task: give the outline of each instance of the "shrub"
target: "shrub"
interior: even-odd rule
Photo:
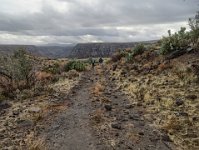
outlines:
[[[48,66],[43,68],[43,72],[44,71],[48,73],[55,74],[60,74],[61,73],[61,69],[59,64],[57,63],[53,63],[55,64],[49,65]]]
[[[133,60],[133,56],[132,53],[128,53],[126,56],[126,60],[127,62],[131,62]]]
[[[64,71],[68,71],[67,72],[71,70],[75,70],[81,72],[81,71],[85,71],[86,70],[86,66],[85,63],[84,63],[81,61],[71,60],[73,61],[69,61],[64,67]]]
[[[189,25],[191,29],[190,33],[191,37],[192,45],[193,43],[193,48],[199,48],[199,39],[198,41],[199,37],[199,11],[198,11],[194,18],[190,18],[189,21]]]
[[[121,58],[126,56],[126,55],[125,51],[121,50],[119,50],[119,51],[112,55],[111,59],[113,62],[117,62],[117,61],[121,60]]]
[[[182,27],[181,27],[180,31],[179,31],[176,33],[172,35],[170,29],[168,32],[169,36],[167,37],[163,37],[162,41],[161,39],[161,43],[160,54],[161,54],[165,55],[170,53],[174,51],[180,50],[184,50],[188,48],[190,44],[190,36],[189,32],[186,32],[186,28]]]
[[[132,55],[134,56],[142,54],[146,49],[144,45],[145,44],[139,44],[135,46],[132,50]]]
[[[79,77],[79,73],[75,70],[71,70],[67,73],[67,77],[70,79],[74,79],[73,78]]]
[[[0,85],[3,90],[4,95],[5,94],[7,93],[11,94],[11,91],[12,93],[14,89],[19,88],[25,88],[29,87],[35,83],[35,78],[33,68],[33,62],[28,56],[25,50],[21,49],[14,52],[14,55],[8,56],[2,56],[0,59],[0,65],[1,63],[0,72]]]

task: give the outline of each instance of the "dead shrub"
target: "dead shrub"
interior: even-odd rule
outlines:
[[[91,89],[93,94],[95,95],[99,95],[103,92],[104,88],[105,87],[100,84],[100,83],[96,83],[92,89]]]
[[[124,57],[124,54],[120,52],[116,52],[118,53],[113,54],[111,58],[112,62],[116,62],[120,60],[121,60],[122,57]]]
[[[71,71],[67,72],[66,76],[70,79],[72,79],[78,77],[79,77],[79,73],[75,70],[69,70]]]
[[[54,76],[50,73],[45,72],[41,71],[37,71],[39,72],[36,72],[36,81],[42,83],[49,83],[47,82],[52,81],[53,77]]]
[[[181,129],[181,125],[178,119],[174,117],[172,117],[169,119],[168,120],[165,125],[162,126],[162,130],[163,129],[168,132],[171,133],[172,133]]]
[[[95,111],[92,115],[91,119],[93,124],[98,124],[103,122],[104,120],[104,116],[103,118],[104,111],[103,111],[100,109],[99,109]]]

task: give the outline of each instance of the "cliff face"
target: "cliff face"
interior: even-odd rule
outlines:
[[[72,49],[72,47],[70,46],[66,47],[68,46],[42,46],[26,45],[0,45],[0,54],[11,54],[15,51],[19,49],[24,49],[30,53],[37,56],[41,56],[51,58],[63,58],[68,57]]]
[[[80,58],[97,57],[108,57],[112,55],[116,50],[121,49],[131,48],[135,46],[138,42],[132,42],[128,43],[85,43],[77,44],[72,50],[69,56],[69,57],[74,58]],[[153,40],[155,41],[151,41],[139,42],[139,43],[148,44],[154,43],[158,41]]]
[[[80,58],[97,57],[107,57],[113,54],[117,49],[121,49],[134,47],[136,43],[87,43],[85,44],[77,44],[73,49],[70,55],[71,58]]]

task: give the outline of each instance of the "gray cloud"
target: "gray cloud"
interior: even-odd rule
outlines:
[[[173,29],[179,28],[179,25],[186,22],[188,18],[193,16],[198,9],[198,0],[186,0],[188,1],[180,0],[126,0],[76,0],[38,0],[36,8],[40,11],[27,11],[26,6],[21,7],[22,11],[14,10],[14,13],[9,13],[9,11],[1,11],[1,7],[5,6],[11,9],[13,8],[9,6],[13,2],[9,0],[8,5],[6,0],[1,0],[2,6],[0,6],[0,29],[2,36],[0,36],[0,41],[5,41],[5,37],[3,40],[3,34],[8,34],[7,41],[9,44],[9,35],[11,36],[29,37],[34,44],[34,38],[39,39],[45,43],[52,42],[62,43],[64,42],[68,43],[79,42],[87,42],[87,40],[96,41],[103,41],[107,42],[114,41],[119,41],[124,42],[124,41],[147,40],[151,38],[158,38],[162,35],[163,30],[167,30],[168,27],[172,27],[172,23],[176,25]],[[20,0],[19,3],[24,3],[24,1]],[[33,4],[34,4],[34,0],[30,0]],[[21,41],[26,41],[25,39]],[[14,1],[13,6],[14,8]]]

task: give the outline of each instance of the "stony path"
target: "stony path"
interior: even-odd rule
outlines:
[[[89,72],[82,77],[82,81],[80,81],[80,85],[73,89],[73,90],[68,96],[71,102],[71,107],[67,111],[63,112],[56,116],[52,124],[49,125],[45,132],[46,136],[46,140],[48,149],[53,150],[122,150],[130,149],[137,150],[171,150],[175,148],[167,136],[153,128],[149,126],[142,116],[142,113],[144,113],[144,108],[141,106],[135,106],[130,104],[126,96],[117,88],[112,80],[108,75],[108,72],[103,72],[103,74],[106,74],[106,77],[96,73],[95,76]],[[91,91],[91,87],[95,85],[97,82],[102,82],[103,86],[105,87],[103,93],[98,96],[92,95]],[[93,125],[92,121],[93,113],[97,110],[101,110],[102,114],[100,114],[104,121],[98,123],[97,125]]]
[[[57,150],[94,150],[96,149],[97,139],[94,138],[92,134],[91,129],[89,126],[89,121],[90,117],[89,115],[91,108],[90,102],[89,99],[89,88],[92,83],[89,79],[89,77],[84,76],[80,82],[81,85],[75,88],[76,89],[70,93],[72,94],[69,95],[72,105],[67,111],[58,115],[54,121],[49,127],[47,131],[47,137],[46,137],[48,144],[48,149]]]

